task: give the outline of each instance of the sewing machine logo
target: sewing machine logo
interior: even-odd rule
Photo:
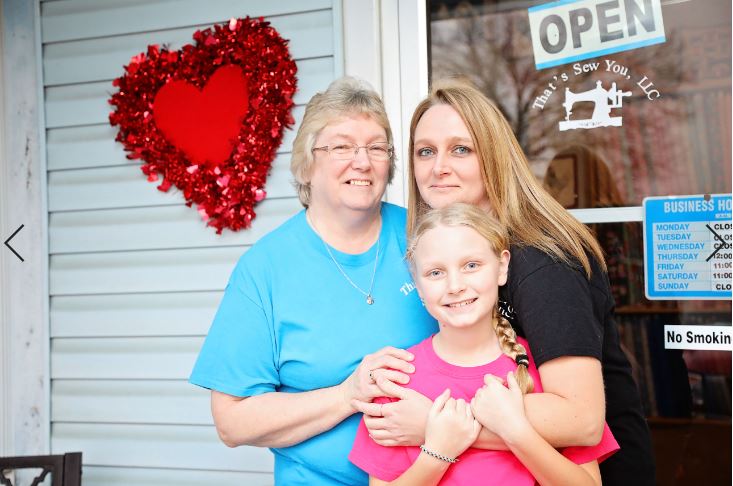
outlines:
[[[595,88],[587,91],[577,93],[573,92],[567,87],[565,89],[565,100],[563,104],[566,114],[565,120],[559,122],[559,130],[564,131],[574,129],[590,129],[598,127],[604,127],[613,126],[617,127],[622,126],[622,116],[611,116],[611,109],[621,109],[623,98],[632,95],[630,91],[618,90],[615,82],[611,84],[611,88],[607,90],[603,88],[602,81],[598,80]],[[591,119],[585,119],[571,120],[572,110],[574,103],[584,101],[590,101],[595,104]]]

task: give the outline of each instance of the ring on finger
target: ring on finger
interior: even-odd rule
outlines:
[[[376,381],[373,375],[373,371],[376,371],[374,370],[370,370],[369,373],[369,377],[371,381],[372,384],[375,384],[376,382]]]

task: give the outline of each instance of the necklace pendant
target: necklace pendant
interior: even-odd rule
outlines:
[[[371,295],[367,295],[366,303],[369,305],[372,305],[374,302],[374,300],[372,296]]]

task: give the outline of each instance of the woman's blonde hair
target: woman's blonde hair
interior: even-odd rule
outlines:
[[[592,274],[589,253],[606,269],[602,250],[589,229],[570,214],[545,191],[530,170],[528,162],[509,124],[498,108],[476,88],[465,81],[450,79],[434,83],[430,95],[417,106],[411,120],[409,146],[409,173],[408,232],[414,228],[418,219],[429,208],[420,194],[415,178],[414,163],[415,128],[422,117],[433,105],[447,104],[458,112],[470,133],[478,159],[487,197],[494,215],[508,230],[511,243],[520,246],[533,246],[547,253],[556,259],[574,266],[579,262],[588,277]]]
[[[410,233],[406,257],[413,275],[416,279],[414,257],[416,248],[422,236],[429,230],[440,227],[452,227],[463,226],[473,229],[487,241],[490,247],[497,257],[505,250],[509,250],[509,237],[501,224],[485,212],[478,208],[468,204],[456,203],[440,209],[435,209],[424,212],[419,219]],[[517,355],[527,355],[525,347],[517,341],[516,333],[509,322],[498,311],[498,302],[494,310],[492,324],[498,338],[502,352],[516,362]],[[533,381],[526,366],[518,365],[515,374],[520,388],[524,394],[533,391]]]
[[[367,115],[377,122],[385,130],[388,144],[393,145],[392,132],[382,99],[365,81],[346,76],[333,81],[324,92],[315,94],[307,104],[303,118],[294,141],[291,157],[291,171],[301,204],[306,208],[310,205],[311,190],[310,179],[314,161],[313,149],[318,135],[324,127],[342,117],[358,115]],[[392,155],[388,176],[388,182],[392,181],[395,169],[395,159]]]

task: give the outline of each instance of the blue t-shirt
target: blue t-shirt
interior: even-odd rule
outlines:
[[[241,257],[231,276],[222,301],[190,378],[191,383],[238,397],[253,396],[269,392],[301,392],[337,385],[349,376],[364,356],[388,345],[407,349],[437,331],[437,325],[421,304],[404,259],[406,214],[403,208],[383,203],[378,263],[372,291],[374,305],[367,305],[365,296],[349,284],[330,257],[323,242],[308,224],[303,210],[262,238]],[[354,414],[330,430],[294,446],[274,449],[276,485],[359,485],[368,483],[368,476],[347,460],[361,415]],[[377,248],[376,244],[365,253],[353,255],[331,249],[332,254],[350,278],[366,291],[372,278]]]

